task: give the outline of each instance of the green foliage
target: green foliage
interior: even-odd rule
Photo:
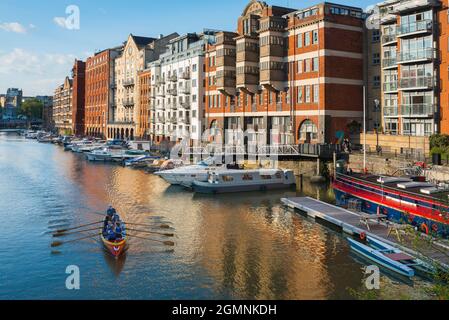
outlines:
[[[25,116],[29,119],[42,119],[43,103],[37,99],[33,98],[32,99],[26,100],[21,106],[18,112],[20,115],[24,115]]]
[[[431,149],[435,148],[436,147],[445,149],[449,148],[449,135],[445,134],[435,134],[431,136],[430,137],[430,145]]]

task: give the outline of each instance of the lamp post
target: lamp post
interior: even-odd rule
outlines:
[[[379,152],[379,123],[375,129],[376,135],[376,150],[378,154]],[[381,102],[377,99],[374,100],[375,108],[376,112],[378,112],[380,103]]]

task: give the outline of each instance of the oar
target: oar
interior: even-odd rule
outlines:
[[[153,228],[158,226],[145,224],[131,223],[127,222],[126,224],[129,225],[133,225],[137,226],[148,227]],[[170,226],[166,224],[163,224],[158,227],[164,229],[168,229],[172,228]]]
[[[148,231],[135,229],[130,228],[126,228],[126,230],[128,230],[138,232],[146,233],[150,234],[154,234],[161,235],[169,237],[174,237],[174,234],[172,233],[164,233]]]
[[[76,227],[63,229],[57,230],[56,229],[56,233],[60,233],[69,231],[74,230],[80,229],[84,227],[93,225],[98,224],[104,222],[102,221],[98,221],[100,222],[96,222],[82,225]]]
[[[58,247],[64,244],[70,243],[73,242],[80,241],[86,239],[93,238],[101,234],[99,232],[98,234],[92,235],[85,237],[80,238],[68,241],[60,242],[61,241],[56,241],[51,244],[51,247]]]
[[[72,232],[58,232],[53,234],[53,237],[60,237],[74,234],[88,232],[90,231],[101,230],[101,228],[96,227],[98,228],[94,228],[88,229],[80,230]]]
[[[127,234],[127,236],[133,238],[137,238],[150,241],[161,243],[165,245],[171,246],[175,246],[175,243],[172,241],[163,241],[147,238],[134,235],[131,235]]]

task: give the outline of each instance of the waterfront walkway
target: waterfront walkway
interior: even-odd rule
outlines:
[[[391,229],[393,225],[388,225],[382,222],[375,221],[376,216],[372,215],[372,220],[367,224],[362,223],[365,219],[363,214],[351,211],[308,197],[297,197],[293,198],[281,198],[283,204],[291,208],[297,209],[304,213],[308,216],[320,220],[325,221],[336,227],[341,231],[350,235],[358,236],[362,233],[382,241],[398,248],[415,256],[421,256],[422,254],[429,258],[447,268],[449,268],[449,248],[447,245],[437,241],[430,243],[423,238],[423,245],[421,245],[419,251],[423,253],[419,254],[413,247],[414,239],[408,239],[404,233],[397,229]]]

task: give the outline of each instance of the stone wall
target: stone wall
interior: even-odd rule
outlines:
[[[366,163],[368,171],[378,174],[392,175],[396,174],[400,168],[404,168],[414,163],[414,161],[405,160],[401,159],[394,158],[392,159],[379,156],[371,155],[367,155],[367,161]],[[348,167],[357,172],[363,172],[363,154],[350,154],[349,156]]]
[[[449,182],[449,167],[445,166],[435,166],[435,165],[430,168],[426,170],[424,170],[424,174],[425,174],[427,180],[434,182]]]

